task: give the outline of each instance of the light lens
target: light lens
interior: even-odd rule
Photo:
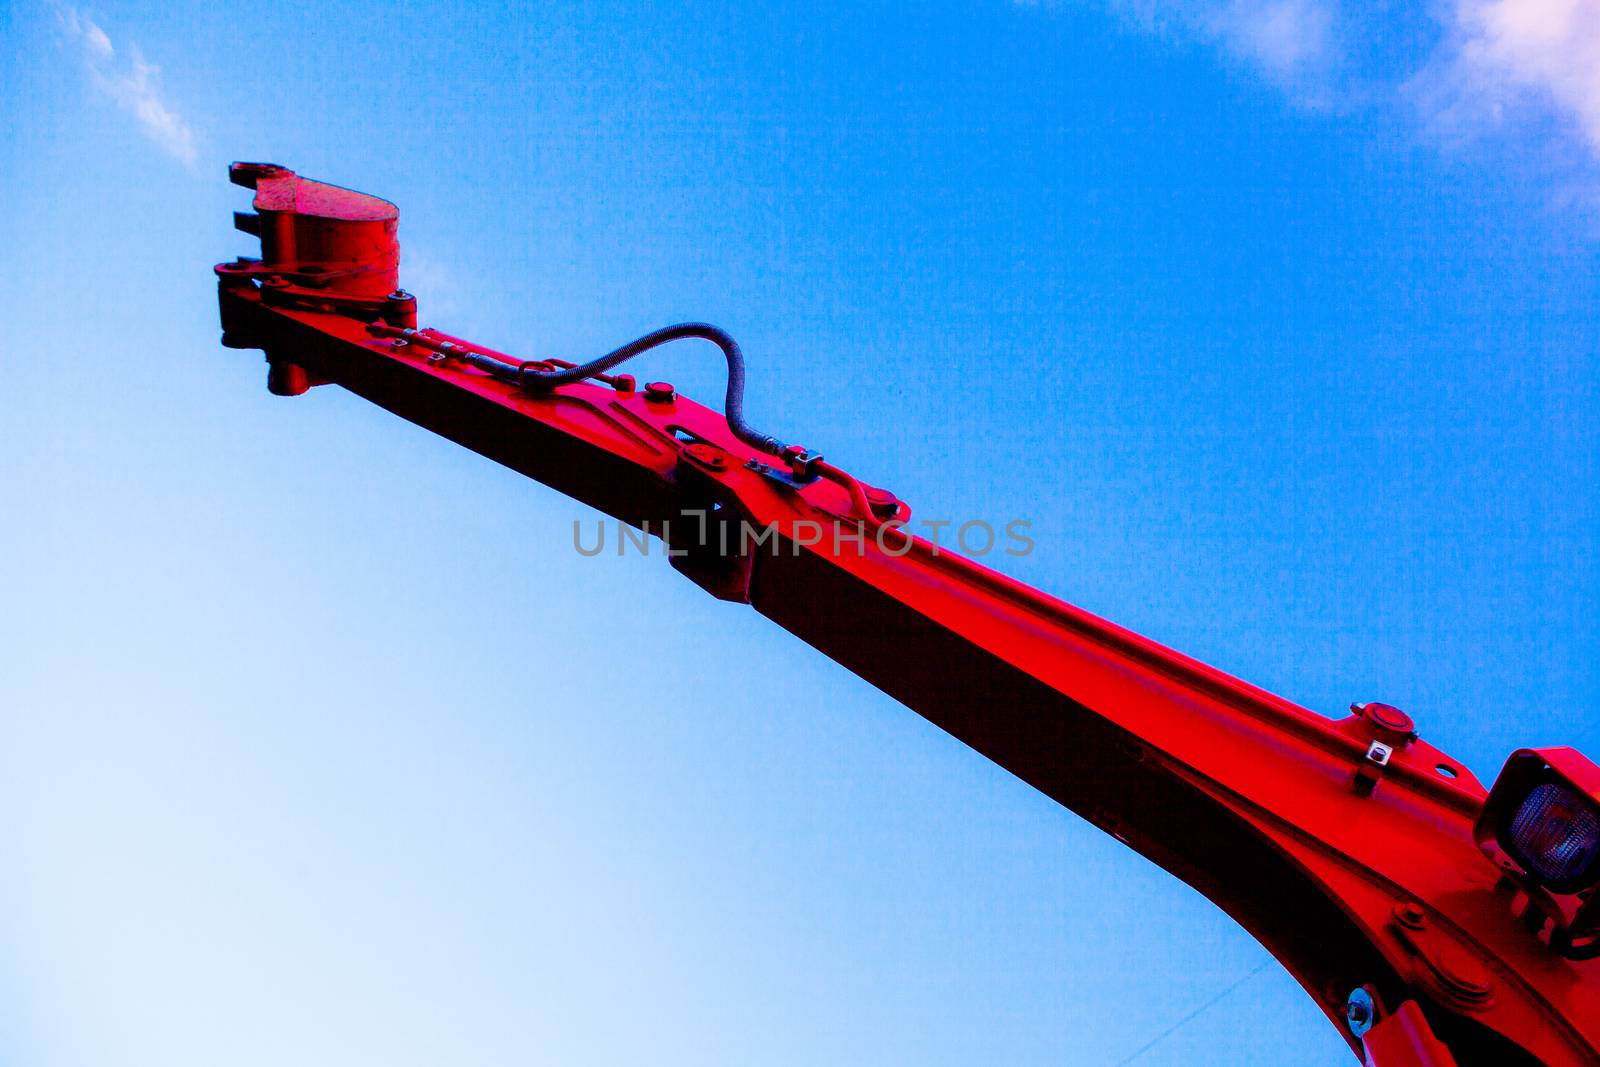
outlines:
[[[1509,828],[1510,843],[1533,874],[1548,883],[1559,884],[1582,878],[1600,859],[1600,815],[1585,797],[1562,785],[1546,782],[1531,790],[1511,820]]]

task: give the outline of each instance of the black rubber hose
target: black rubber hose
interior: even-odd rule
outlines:
[[[730,429],[741,441],[765,452],[776,454],[783,450],[784,444],[775,438],[758,433],[745,422],[743,414],[743,396],[745,377],[744,359],[740,347],[732,336],[718,327],[709,324],[691,322],[666,327],[639,338],[603,356],[574,368],[546,371],[523,368],[520,373],[521,384],[530,388],[551,388],[585,379],[602,373],[653,348],[679,339],[698,338],[715,343],[724,353],[728,370],[724,412]]]
[[[724,411],[727,423],[736,437],[753,448],[772,454],[780,454],[787,446],[777,439],[757,432],[744,421],[743,398],[745,371],[742,351],[732,335],[711,324],[690,322],[669,326],[646,335],[590,362],[570,368],[551,370],[540,370],[528,364],[513,365],[474,353],[466,354],[467,361],[507,378],[530,390],[548,389],[580,381],[606,372],[622,363],[663,344],[686,338],[698,338],[717,344],[726,358],[728,372]]]

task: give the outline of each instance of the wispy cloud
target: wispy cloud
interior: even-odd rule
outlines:
[[[192,168],[197,160],[196,136],[190,124],[168,104],[162,92],[159,68],[146,60],[136,45],[130,45],[124,54],[119,52],[106,32],[89,17],[72,8],[58,8],[58,18],[63,31],[82,52],[92,83],[120,108],[134,119],[146,137],[177,160]]]
[[[1138,31],[1173,40],[1194,41],[1213,46],[1291,94],[1298,102],[1319,107],[1335,101],[1328,89],[1332,74],[1342,58],[1337,39],[1342,20],[1338,0],[1097,0],[1114,15]],[[1096,0],[1012,0],[1019,7],[1083,6]]]
[[[1335,56],[1333,32],[1337,17],[1337,8],[1321,0],[1232,0],[1206,13],[1207,28],[1235,54],[1257,66],[1276,79],[1290,79],[1325,70]]]
[[[1585,200],[1600,198],[1600,0],[1435,0],[1418,8],[1378,0],[1350,6],[1338,0],[1011,0],[1019,7],[1097,6],[1135,30],[1171,40],[1210,47],[1284,91],[1295,104],[1338,111],[1385,110],[1412,115],[1434,138],[1459,146],[1486,138],[1516,142],[1518,166],[1542,172]]]
[[[1431,123],[1453,137],[1467,138],[1545,113],[1569,134],[1580,140],[1593,160],[1600,161],[1600,0],[1457,0],[1446,13],[1443,39],[1431,60],[1409,83]]]

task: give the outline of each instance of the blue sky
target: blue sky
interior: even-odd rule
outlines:
[[[22,0],[0,7],[0,248],[7,405],[0,427],[1,659],[0,1061],[41,1065],[432,1063],[1255,1064],[1346,1062],[1338,1037],[1263,951],[1200,898],[746,610],[713,602],[656,559],[582,559],[569,546],[580,507],[331,389],[288,401],[266,395],[258,357],[218,347],[211,263],[252,249],[228,224],[248,198],[223,177],[228,160],[266,158],[401,205],[404,277],[430,323],[511,351],[584,356],[685,317],[727,326],[750,354],[750,418],[906,498],[921,515],[1031,519],[1039,548],[1008,572],[1321,711],[1384,698],[1487,780],[1515,746],[1569,743],[1597,753],[1594,603],[1600,4],[1568,0],[1342,5],[1326,0],[910,5],[529,5],[503,11],[423,3],[58,7]],[[721,394],[716,361],[688,348],[652,356],[649,372],[707,400]]]

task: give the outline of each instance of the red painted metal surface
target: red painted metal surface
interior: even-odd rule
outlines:
[[[264,258],[217,266],[225,344],[265,350],[275,391],[294,393],[319,382],[334,382],[412,421],[669,542],[673,565],[718,597],[744,602],[1204,893],[1254,934],[1314,997],[1359,1058],[1387,1067],[1452,1064],[1600,1064],[1600,962],[1565,959],[1517,915],[1527,897],[1473,836],[1487,791],[1466,769],[1421,739],[1400,710],[1372,703],[1339,720],[1327,719],[899,530],[909,512],[893,495],[820,464],[809,481],[733,437],[723,417],[658,382],[640,390],[627,374],[534,392],[470,366],[461,352],[518,360],[433,330],[416,331],[416,300],[394,289],[398,259],[393,206],[260,165],[235,165],[235,179],[256,189]],[[778,531],[771,543],[740,545],[738,522]]]
[[[1417,1004],[1413,1001],[1404,1004],[1393,1014],[1376,1025],[1364,1035],[1365,1063],[1370,1067],[1387,1067],[1391,1064],[1415,1064],[1420,1063],[1443,1064],[1453,1062],[1450,1051],[1431,1031]]]

